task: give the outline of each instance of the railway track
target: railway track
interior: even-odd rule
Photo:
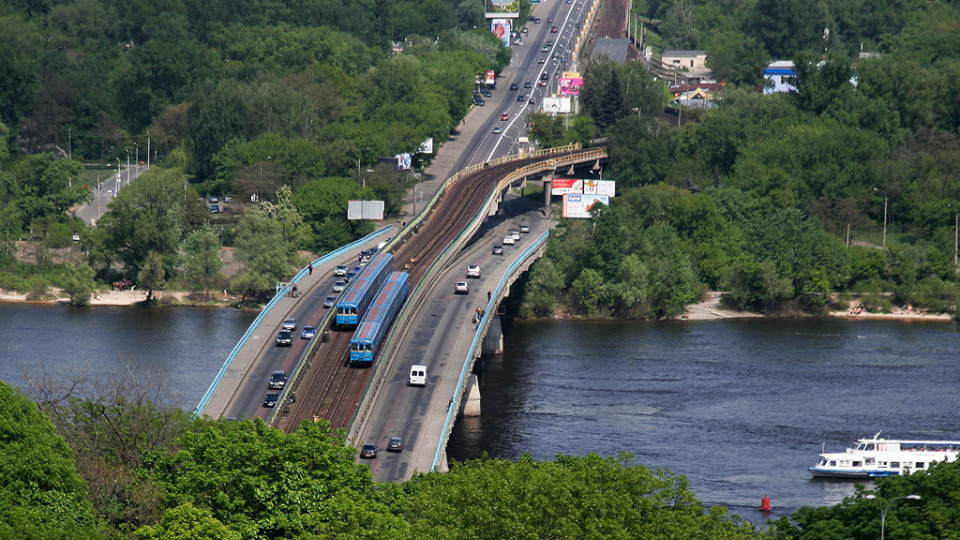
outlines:
[[[371,368],[353,367],[348,363],[349,346],[353,331],[329,329],[329,342],[315,348],[309,360],[309,365],[295,390],[296,398],[276,424],[287,432],[293,432],[304,420],[327,419],[333,428],[349,428],[360,400],[375,370]],[[447,246],[455,240],[482,208],[489,195],[503,177],[523,166],[557,157],[538,156],[509,162],[488,167],[466,176],[448,188],[431,212],[395,251],[395,270],[403,269],[409,273],[411,290],[423,279],[426,273]]]

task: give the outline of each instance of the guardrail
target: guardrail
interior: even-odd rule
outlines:
[[[195,409],[193,414],[198,414],[202,412],[215,392],[224,376],[241,350],[262,321],[272,309],[289,291],[292,285],[297,283],[309,272],[307,268],[303,268],[294,276],[289,285],[278,291],[275,295],[264,307],[248,328],[226,359],[210,386]],[[392,224],[382,229],[335,250],[315,260],[311,264],[317,266],[339,256],[352,249],[378,237],[393,229]],[[303,362],[301,357],[297,370]],[[281,397],[286,398],[286,389]]]
[[[487,305],[482,319],[478,326],[464,361],[455,391],[450,401],[444,423],[441,437],[439,441],[431,467],[431,471],[435,471],[440,460],[445,450],[448,438],[451,431],[465,386],[466,378],[469,374],[472,363],[472,359],[476,357],[476,351],[481,342],[483,334],[479,329],[487,326],[496,304],[503,290],[507,285],[511,276],[521,266],[526,263],[531,256],[538,251],[550,236],[549,230],[544,233],[513,262],[498,283]]]

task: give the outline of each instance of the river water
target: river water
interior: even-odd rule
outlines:
[[[755,524],[784,515],[804,505],[832,505],[854,492],[851,481],[812,480],[805,468],[815,464],[823,442],[828,451],[840,451],[858,438],[870,436],[882,429],[891,438],[960,439],[960,366],[957,361],[958,326],[955,322],[785,319],[747,319],[697,322],[517,322],[505,331],[505,354],[484,359],[476,371],[480,380],[482,416],[458,421],[447,454],[459,460],[488,456],[514,460],[526,452],[541,460],[561,454],[580,455],[592,452],[609,457],[623,451],[635,454],[637,463],[687,476],[697,497],[707,505],[724,505]],[[763,516],[755,508],[766,493],[772,500],[775,512]]]
[[[483,358],[478,365],[483,415],[457,421],[448,450],[449,457],[462,461],[483,455],[514,460],[526,452],[539,459],[594,453],[607,456],[629,451],[640,464],[687,476],[698,499],[709,505],[724,505],[754,523],[790,513],[803,505],[830,505],[853,493],[852,482],[811,479],[805,468],[815,463],[822,442],[833,452],[882,429],[888,437],[960,439],[960,369],[957,352],[960,328],[956,322],[784,319],[745,319],[741,320],[669,322],[516,322],[506,328],[504,355]],[[24,373],[57,372],[66,377],[79,373],[101,376],[121,371],[127,363],[136,373],[164,372],[174,402],[190,410],[197,404],[225,359],[257,313],[228,309],[112,307],[81,309],[64,305],[0,304],[0,379],[24,387]],[[771,497],[775,511],[767,517],[754,510],[764,493]]]

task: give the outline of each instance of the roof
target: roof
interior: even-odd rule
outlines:
[[[763,75],[783,75],[796,76],[795,70],[791,68],[765,68],[763,71]]]
[[[703,50],[664,50],[661,57],[694,57],[706,55],[706,52]]]
[[[595,43],[592,53],[592,58],[602,54],[619,63],[626,63],[629,46],[629,40],[626,38],[598,38]]]

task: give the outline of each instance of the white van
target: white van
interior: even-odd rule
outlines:
[[[425,386],[427,382],[427,367],[424,365],[412,365],[410,370],[409,381],[409,386]]]

